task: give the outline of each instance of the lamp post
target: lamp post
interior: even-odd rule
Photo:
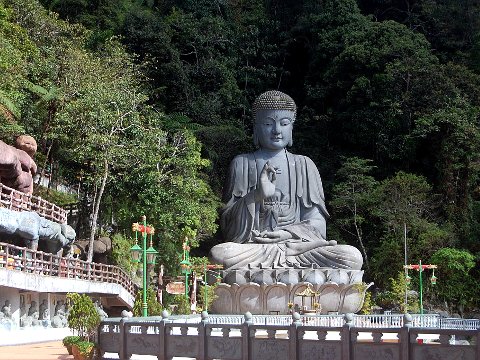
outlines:
[[[435,275],[434,271],[437,267],[437,265],[427,264],[423,264],[423,266],[420,259],[419,264],[409,264],[404,266],[407,272],[406,277],[406,283],[409,284],[411,279],[408,275],[408,269],[411,269],[419,271],[419,275],[420,297],[420,314],[423,315],[423,282],[422,273],[423,273],[425,269],[433,269],[433,271],[432,276],[430,280],[433,286],[434,285],[436,284],[437,278]]]
[[[215,264],[209,264],[204,266],[204,283],[205,283],[204,287],[204,291],[205,311],[209,312],[208,311],[208,291],[207,272],[210,271],[216,273],[216,281],[218,284],[221,280],[221,276],[217,273],[212,270],[218,270],[223,269],[223,265]]]
[[[191,268],[192,268],[190,260],[189,261],[190,256],[189,251],[190,251],[190,247],[188,244],[188,237],[185,237],[185,238],[184,242],[182,246],[183,250],[183,258],[180,264],[182,270],[182,274],[186,275],[185,276],[185,296],[187,300],[188,298],[188,277],[191,272]]]
[[[140,263],[141,260],[143,264],[142,283],[142,309],[143,317],[148,317],[147,292],[147,265],[154,265],[158,252],[153,247],[153,235],[155,230],[153,226],[146,224],[146,217],[144,214],[141,218],[142,224],[136,223],[132,223],[132,229],[135,233],[135,245],[130,248],[133,263]],[[138,244],[138,233],[140,233],[142,237],[142,248]],[[150,246],[147,250],[147,236],[150,235]]]

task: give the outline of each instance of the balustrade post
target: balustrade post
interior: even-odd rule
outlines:
[[[206,325],[207,325],[209,321],[208,316],[208,312],[204,310],[201,314],[202,319],[198,327],[198,336],[199,340],[198,355],[197,359],[200,360],[204,360],[208,359],[208,353],[206,330]]]
[[[48,272],[49,276],[53,276],[53,263],[54,255],[52,254],[50,255],[49,256],[49,270]]]
[[[477,327],[476,342],[476,359],[480,359],[480,326],[478,329]]]
[[[354,316],[352,313],[348,313],[344,315],[344,324],[342,328],[341,335],[342,345],[342,360],[350,360],[352,354],[351,347],[352,349],[351,338],[351,329],[353,326],[353,320]]]
[[[165,324],[168,320],[169,314],[167,310],[163,310],[161,315],[162,317],[161,322],[160,320],[159,332],[158,336],[160,337],[159,340],[159,354],[157,354],[157,359],[160,360],[166,360],[166,347],[165,343],[166,335],[166,329]]]
[[[100,359],[103,359],[104,357],[105,352],[102,347],[101,341],[102,335],[103,329],[107,326],[108,326],[108,336],[112,336],[113,330],[113,325],[106,325],[101,321],[97,328],[97,331],[95,335],[95,341],[99,346],[97,347],[98,351],[98,355]]]
[[[241,331],[242,333],[242,360],[248,360],[249,358],[251,342],[250,339],[250,326],[253,325],[252,315],[250,312],[246,312],[244,316],[244,322],[243,322]]]
[[[10,254],[10,246],[7,246],[5,252],[5,266],[8,270],[9,268],[9,259],[11,255]]]
[[[21,268],[18,270],[25,272],[27,272],[27,252],[26,248],[23,248],[20,262],[19,267]]]
[[[13,200],[14,190],[12,189],[11,188],[10,197],[8,209],[11,210],[13,207]]]
[[[294,360],[300,359],[299,358],[299,353],[298,328],[301,324],[302,325],[300,313],[294,312],[292,314],[292,324],[290,325],[289,334],[289,340],[290,344],[289,348],[290,350],[289,359]]]
[[[127,354],[127,337],[128,335],[125,330],[125,323],[127,320],[127,318],[122,318],[119,323],[119,359],[123,360],[128,359]]]
[[[400,355],[400,360],[408,360],[410,356],[410,336],[409,332],[412,325],[412,316],[408,313],[404,315],[403,320],[403,326],[400,328],[399,333]]]

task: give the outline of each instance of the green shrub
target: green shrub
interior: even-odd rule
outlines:
[[[215,293],[215,289],[217,285],[216,283],[212,285],[200,285],[199,288],[198,295],[199,303],[202,305],[199,307],[199,311],[202,311],[206,309],[210,309],[213,303],[218,297]],[[206,301],[208,306],[206,307],[205,305]],[[204,298],[206,294],[207,298]]]
[[[81,341],[82,339],[78,336],[65,336],[67,337],[63,338],[62,342],[64,346],[72,345],[77,343]]]
[[[368,291],[368,286],[366,283],[362,282],[362,283],[355,284],[354,287],[360,294],[365,294],[362,306],[359,312],[362,314],[371,314],[374,305],[371,292]]]
[[[85,340],[90,340],[94,335],[101,320],[93,302],[87,294],[69,293],[67,295],[67,300],[69,305],[68,324],[69,328],[77,332],[78,336]]]
[[[162,305],[158,302],[156,293],[153,288],[147,288],[147,308],[148,316],[160,316],[163,310]],[[133,311],[134,316],[143,316],[143,293],[141,289],[137,294],[135,300],[134,304]]]
[[[95,347],[95,343],[88,341],[79,341],[79,342],[75,344],[80,354],[86,357],[90,356]]]
[[[66,193],[52,189],[46,188],[40,185],[36,185],[34,191],[34,195],[40,197],[45,200],[55,204],[61,207],[72,204],[76,204],[78,202],[78,198],[76,194],[72,194]]]
[[[191,307],[189,298],[185,297],[185,295],[183,294],[175,294],[173,298],[173,304],[176,304],[177,306],[174,311],[174,314],[179,315],[187,315],[191,314]]]

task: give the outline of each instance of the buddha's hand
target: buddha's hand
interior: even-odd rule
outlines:
[[[255,201],[261,201],[269,197],[274,196],[275,192],[275,187],[276,175],[275,168],[270,165],[269,161],[267,161],[262,170],[260,174],[258,185],[255,191]]]
[[[256,243],[266,244],[271,243],[275,243],[284,242],[290,239],[292,239],[292,235],[287,231],[284,230],[268,231],[259,232],[255,230],[253,232],[252,230],[253,237],[253,241]]]

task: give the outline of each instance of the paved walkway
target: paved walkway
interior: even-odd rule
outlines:
[[[0,359],[3,360],[73,360],[73,355],[69,355],[66,349],[63,345],[61,341],[53,341],[51,342],[36,343],[23,345],[5,346],[0,346]]]

